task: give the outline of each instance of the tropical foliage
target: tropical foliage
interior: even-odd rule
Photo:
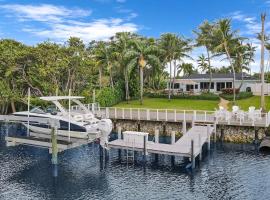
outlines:
[[[30,87],[32,96],[53,95],[67,95],[70,88],[73,95],[84,95],[88,101],[92,99],[93,90],[96,90],[97,100],[104,105],[112,105],[122,100],[128,103],[130,99],[139,98],[142,105],[144,93],[151,91],[160,91],[166,87],[167,80],[169,79],[169,89],[168,98],[171,99],[173,94],[171,89],[176,77],[184,75],[188,76],[192,73],[198,73],[199,70],[210,74],[210,83],[214,72],[248,72],[250,64],[253,60],[255,48],[244,38],[239,37],[238,32],[232,29],[230,19],[222,19],[216,22],[204,22],[194,32],[195,36],[194,40],[172,33],[166,33],[157,38],[147,38],[133,33],[125,32],[118,33],[107,41],[95,41],[85,44],[80,38],[72,37],[62,45],[51,41],[45,41],[34,46],[30,46],[14,40],[6,39],[0,39],[0,113],[6,113],[19,109],[25,104],[27,91]],[[215,68],[211,65],[213,57],[229,60],[229,66],[225,67]],[[191,58],[191,50],[198,47],[203,47],[205,53],[197,58]],[[190,61],[198,61],[198,69],[190,62],[186,62],[187,57]]]

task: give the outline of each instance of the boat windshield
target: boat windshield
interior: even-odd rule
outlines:
[[[34,107],[36,108],[31,109],[30,112],[31,113],[44,114],[46,113],[39,107]]]

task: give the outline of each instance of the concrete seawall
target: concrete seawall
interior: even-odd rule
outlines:
[[[113,119],[113,128],[116,133],[118,127],[122,127],[122,131],[130,130],[131,131],[140,131],[147,132],[151,135],[154,135],[156,129],[158,129],[161,136],[170,136],[172,131],[175,131],[176,135],[180,137],[183,133],[182,128],[183,127],[182,122],[162,122],[158,121],[140,120],[117,119]],[[254,139],[261,140],[265,137],[267,132],[267,128],[261,127],[256,127],[250,126],[217,125],[216,134],[217,140],[221,140],[225,142],[240,143],[251,143],[256,140]],[[191,127],[191,123],[186,123],[187,131]]]

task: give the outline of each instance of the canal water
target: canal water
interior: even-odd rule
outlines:
[[[151,199],[185,199],[189,200],[196,199],[239,199],[243,200],[264,199],[270,199],[270,156],[268,155],[259,153],[253,145],[241,145],[221,143],[213,144],[209,153],[205,152],[205,154],[202,162],[197,164],[196,170],[192,173],[185,169],[186,161],[177,158],[173,166],[169,156],[160,156],[157,164],[153,158],[149,154],[147,164],[144,166],[140,161],[140,156],[138,155],[137,164],[128,164],[123,156],[121,161],[118,160],[118,152],[111,150],[109,153],[109,159],[104,166],[100,161],[99,152],[99,148],[97,144],[84,146],[64,152],[59,155],[58,177],[53,177],[52,172],[52,167],[50,163],[50,157],[47,150],[33,147],[20,146],[12,147],[5,147],[4,138],[4,128],[0,127],[1,132],[0,147],[0,199],[37,199],[41,200],[46,199]],[[25,132],[21,128],[13,127],[9,132]]]

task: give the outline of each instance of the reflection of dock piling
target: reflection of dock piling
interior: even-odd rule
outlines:
[[[190,130],[177,141],[174,140],[175,136],[175,132],[172,132],[172,144],[163,144],[158,142],[158,131],[155,131],[155,142],[148,141],[148,135],[147,133],[127,131],[123,133],[123,140],[122,138],[109,142],[109,147],[111,148],[118,149],[118,151],[122,149],[127,150],[132,150],[136,151],[143,152],[143,161],[146,162],[146,156],[148,153],[155,154],[155,161],[158,161],[158,154],[168,155],[172,156],[171,159],[173,165],[175,161],[175,156],[185,157],[190,158],[191,162],[191,167],[195,169],[195,158],[199,155],[201,159],[202,153],[202,148],[204,144],[208,143],[208,150],[210,150],[210,139],[211,135],[214,129],[211,125],[203,126],[198,126],[194,125]]]

